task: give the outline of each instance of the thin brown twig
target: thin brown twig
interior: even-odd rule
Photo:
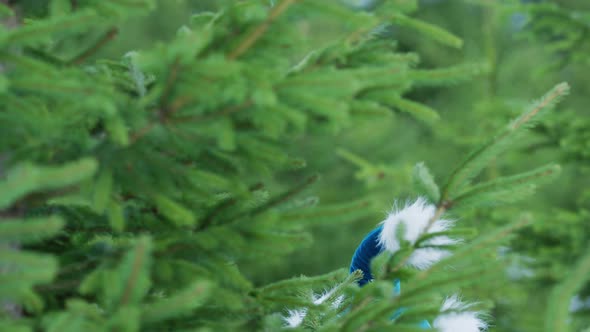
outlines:
[[[311,185],[317,182],[320,178],[319,174],[315,174],[306,179],[304,182],[295,187],[281,195],[280,195],[275,198],[270,200],[266,203],[256,208],[249,212],[251,216],[259,214],[274,207],[283,203],[288,200],[297,195],[306,189]]]
[[[183,96],[176,98],[174,101],[170,102],[169,109],[169,115],[173,114],[180,109],[194,102],[194,100],[192,96]]]
[[[141,266],[144,264],[143,259],[144,253],[146,249],[141,242],[135,249],[135,257],[133,261],[131,273],[128,280],[127,280],[125,288],[119,303],[123,305],[127,304],[131,295],[132,289],[136,284],[137,278],[139,277]]]
[[[105,45],[110,41],[114,39],[118,33],[118,27],[113,27],[106,32],[98,41],[89,48],[69,61],[70,64],[77,65],[82,63],[86,61],[90,57],[101,49]]]
[[[201,121],[208,120],[214,118],[231,114],[237,112],[253,105],[253,100],[249,100],[239,105],[233,105],[226,107],[219,111],[200,115],[193,115],[177,117],[171,121],[174,122]]]
[[[159,114],[158,118],[151,121],[131,136],[130,144],[133,144],[146,135],[159,123],[163,123],[167,122],[169,116],[174,113],[185,104],[185,101],[179,100],[171,103],[171,106],[166,105],[168,100],[175,82],[176,82],[180,68],[180,58],[177,56],[171,68],[164,87],[159,103],[159,108],[156,112]]]
[[[545,108],[553,102],[559,97],[564,95],[568,89],[567,85],[564,84],[559,86],[552,94],[548,96],[536,107],[516,122],[511,125],[511,129],[516,129],[521,126],[532,118],[543,109]]]
[[[130,139],[130,144],[132,145],[138,141],[141,138],[148,134],[155,126],[158,122],[156,121],[152,121],[143,127],[139,129],[136,133],[132,134],[131,138]]]
[[[165,83],[164,89],[161,96],[159,101],[160,107],[163,112],[167,112],[167,108],[166,105],[172,91],[173,86],[176,81],[180,67],[180,58],[177,56],[174,61],[171,68]],[[161,114],[164,115],[166,114]]]
[[[283,0],[272,9],[268,16],[266,20],[259,25],[249,34],[245,37],[242,41],[228,56],[229,59],[234,60],[241,56],[253,46],[263,35],[268,29],[272,23],[294,3],[299,0]]]

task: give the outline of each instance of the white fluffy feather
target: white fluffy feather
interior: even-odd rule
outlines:
[[[334,294],[337,288],[335,287],[327,291],[325,291],[321,294],[313,294],[312,297],[312,302],[316,305],[322,304],[324,302]]]
[[[288,310],[288,315],[283,317],[284,323],[285,321],[285,326],[289,328],[294,328],[299,327],[302,323],[307,313],[307,309],[305,307],[304,309]]]
[[[285,323],[285,327],[291,328],[295,328],[300,326],[303,322],[307,314],[308,308],[303,308],[301,309],[291,310],[287,310],[287,315],[282,317]],[[320,305],[333,296],[337,289],[337,286],[331,289],[320,294],[312,293],[311,298],[311,302],[315,305]],[[331,305],[332,309],[338,309],[344,300],[344,295],[339,295],[332,301]]]
[[[486,322],[481,319],[482,313],[477,311],[467,311],[472,305],[462,302],[456,294],[447,298],[444,302],[441,309],[441,315],[436,318],[433,325],[441,332],[478,332],[486,330],[488,326]]]
[[[437,219],[427,231],[426,228],[431,218],[433,218],[436,210],[435,206],[428,203],[426,199],[420,197],[414,202],[406,205],[401,209],[395,207],[383,222],[383,229],[380,235],[379,240],[380,244],[389,252],[394,253],[400,249],[400,244],[396,236],[396,231],[400,224],[404,224],[405,228],[404,239],[413,245],[423,233],[436,233],[448,230],[454,225],[454,221],[443,219]],[[415,250],[408,262],[409,265],[420,269],[425,269],[449,255],[447,250],[429,247],[431,248],[422,248]],[[444,236],[438,236],[429,240],[424,244],[435,245],[449,245],[458,243],[460,241]]]

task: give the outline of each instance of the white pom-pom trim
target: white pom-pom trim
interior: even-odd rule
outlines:
[[[288,310],[288,314],[287,316],[283,316],[283,319],[285,323],[285,327],[291,328],[295,328],[300,326],[305,318],[307,313],[307,309],[305,307],[304,309]]]
[[[394,253],[398,251],[401,246],[396,236],[396,232],[402,223],[405,231],[403,239],[414,245],[421,235],[425,234],[442,232],[450,229],[454,224],[453,220],[439,219],[435,220],[431,226],[427,229],[429,222],[434,216],[436,209],[434,205],[428,203],[425,198],[420,197],[414,202],[406,205],[401,209],[395,207],[383,222],[383,229],[379,238],[379,243],[389,252]],[[426,269],[442,259],[448,256],[449,252],[446,250],[433,247],[416,249],[408,260],[408,265],[412,266],[419,269]],[[438,236],[428,240],[423,244],[444,246],[455,244],[460,242],[459,240],[450,238],[447,236]]]
[[[458,295],[454,295],[445,299],[445,300],[441,308],[441,315],[436,318],[433,324],[440,332],[479,332],[487,330],[488,325],[482,318],[483,314],[478,311],[471,311],[467,310],[473,305],[461,301]]]

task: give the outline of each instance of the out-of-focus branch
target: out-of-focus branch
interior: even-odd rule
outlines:
[[[4,314],[14,319],[20,319],[23,315],[23,308],[18,304],[6,299],[0,299],[0,311]],[[15,15],[0,20],[0,24],[9,29],[14,29],[18,27],[20,22],[20,15],[18,15],[18,9],[14,7],[11,1],[7,0],[0,0],[1,3],[12,8],[15,14]],[[20,249],[20,245],[17,241],[12,243],[5,243],[0,245],[0,250],[4,250],[11,251]],[[6,156],[0,156],[0,180],[3,176],[4,171],[3,166],[3,162]],[[20,206],[10,212],[18,216],[24,214],[23,208]],[[0,266],[0,274],[9,272],[10,267],[5,265],[6,266]],[[0,73],[3,73],[6,69],[3,63],[0,63]],[[0,222],[2,222],[2,218],[0,216]]]

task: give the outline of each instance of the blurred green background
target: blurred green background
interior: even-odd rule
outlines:
[[[508,207],[462,212],[458,225],[475,225],[480,234],[495,226],[507,223],[529,213],[535,225],[522,231],[502,253],[510,263],[504,280],[496,281],[504,292],[484,295],[495,299],[493,331],[534,331],[542,324],[538,318],[545,306],[547,293],[584,251],[589,238],[590,166],[590,122],[586,105],[590,90],[589,72],[590,56],[585,56],[590,36],[585,29],[590,29],[590,19],[569,26],[558,20],[547,27],[541,26],[546,16],[513,9],[526,1],[422,0],[415,16],[444,28],[464,39],[464,48],[456,50],[444,47],[418,34],[400,28],[387,31],[399,42],[399,50],[417,53],[420,57],[419,67],[432,68],[464,63],[487,63],[491,70],[471,81],[444,88],[417,88],[410,97],[431,106],[439,112],[441,119],[433,123],[422,123],[401,113],[393,113],[386,119],[361,119],[339,134],[312,134],[295,138],[291,153],[306,159],[308,167],[294,176],[300,177],[323,169],[322,180],[309,194],[318,197],[321,202],[345,202],[368,196],[373,200],[374,212],[372,217],[341,225],[318,227],[312,230],[315,240],[313,244],[282,261],[269,262],[268,270],[246,271],[259,284],[300,274],[313,275],[348,266],[353,252],[363,236],[380,222],[396,200],[403,202],[416,196],[410,187],[412,167],[421,160],[431,168],[437,179],[442,180],[471,149],[481,143],[522,110],[531,101],[559,82],[566,81],[572,85],[572,93],[553,115],[534,129],[534,135],[512,152],[497,160],[483,175],[488,178],[514,173],[553,161],[559,162],[564,168],[559,180],[543,188],[533,198]],[[161,0],[157,10],[148,16],[128,21],[121,29],[119,36],[96,56],[119,58],[132,49],[142,49],[173,37],[178,28],[197,12],[217,9],[223,1],[207,0]],[[344,24],[327,23],[292,27],[306,34],[309,50],[340,36]],[[590,16],[590,1],[586,0],[548,1],[582,18]],[[489,290],[474,288],[465,291],[466,296],[476,298]],[[364,160],[371,166],[360,167],[353,162],[354,157]],[[306,54],[293,54],[292,62],[300,61]],[[557,44],[575,37],[566,47]]]

